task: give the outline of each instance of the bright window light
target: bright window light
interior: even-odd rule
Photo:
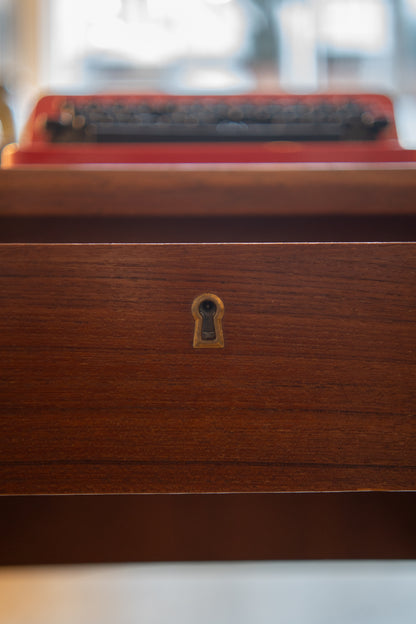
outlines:
[[[104,67],[105,63],[123,63],[127,66],[156,68],[185,59],[216,59],[227,58],[240,54],[250,29],[244,5],[235,0],[49,0],[48,5],[51,11],[50,24],[51,48],[49,58],[50,67],[48,72],[54,84],[76,83],[83,74],[83,69],[88,58],[93,58]]]
[[[389,12],[385,0],[321,0],[320,9],[319,33],[321,41],[332,48],[342,50],[367,54],[376,54],[381,52],[385,49],[389,36]]]
[[[406,3],[407,7],[411,12],[416,14],[416,0],[406,0]]]

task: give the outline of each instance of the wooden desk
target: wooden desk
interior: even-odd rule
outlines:
[[[168,169],[1,171],[1,284],[0,339],[2,352],[1,393],[1,488],[3,494],[189,493],[247,493],[243,504],[255,508],[264,492],[413,491],[416,483],[415,391],[416,179],[414,168],[377,170],[273,168],[221,169],[172,167]],[[216,292],[225,301],[225,349],[196,351],[192,346],[193,320],[190,311],[193,298],[204,292]],[[402,497],[403,518],[414,514],[414,495],[368,495],[373,516]],[[374,551],[380,556],[400,556],[407,548],[390,548],[385,542],[392,525],[380,521],[380,538]],[[312,507],[337,496],[349,496],[351,515],[362,495],[314,495]],[[275,504],[290,508],[292,498],[270,494]],[[241,548],[239,557],[255,557],[256,552]],[[193,519],[177,511],[182,523],[186,527]],[[414,539],[409,536],[407,552],[416,553]],[[327,551],[343,553],[336,540]],[[242,500],[230,495],[227,500],[238,507]],[[217,496],[187,500],[200,501],[219,501]],[[181,496],[175,509],[184,509]]]

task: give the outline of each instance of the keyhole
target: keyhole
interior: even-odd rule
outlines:
[[[211,300],[207,299],[202,301],[199,307],[199,311],[202,317],[202,321],[201,336],[202,340],[216,340],[216,334],[214,320],[217,309],[216,304]]]
[[[192,306],[192,314],[195,322],[193,348],[224,348],[224,340],[222,324],[222,319],[224,315],[224,305],[221,299],[217,295],[210,293],[204,293],[194,299]]]

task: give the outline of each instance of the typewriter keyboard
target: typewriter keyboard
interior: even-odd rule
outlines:
[[[174,97],[120,98],[106,99],[91,96],[62,100],[58,114],[47,118],[45,128],[49,141],[59,143],[130,143],[153,142],[224,142],[247,141],[369,141],[377,139],[390,122],[387,115],[356,99],[328,100],[318,98],[311,100],[281,97],[261,99],[222,97],[196,97],[188,98]]]

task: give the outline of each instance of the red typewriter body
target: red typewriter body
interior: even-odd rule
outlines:
[[[178,96],[151,94],[96,95],[73,96],[51,95],[39,99],[23,133],[20,144],[8,146],[2,153],[2,166],[7,167],[42,165],[125,164],[210,163],[391,163],[416,162],[416,151],[403,149],[398,140],[392,103],[388,97],[374,94],[252,95],[216,96]],[[151,136],[153,131],[146,126],[149,135],[135,137],[128,133],[133,124],[117,133],[121,122],[90,124],[84,134],[80,133],[79,126],[86,123],[82,110],[95,111],[97,107],[122,110],[157,110],[159,120],[163,111],[193,110],[198,110],[200,118],[192,119],[186,128],[186,137],[182,136],[178,123],[169,137],[164,137],[163,128],[169,125],[164,121],[158,124],[157,136]],[[359,135],[344,141],[336,111],[348,107],[363,111],[360,118],[369,126],[379,123],[377,131],[364,139]],[[226,110],[232,121],[216,123],[222,134],[215,130],[198,138],[199,129],[204,130],[201,112],[208,109]],[[240,120],[243,114],[254,116],[263,114],[259,128],[263,136],[256,136],[256,131],[246,138],[243,132],[252,132]],[[319,110],[331,111],[325,129],[320,121],[311,125],[310,118]],[[285,115],[291,110],[292,119],[265,122],[263,110]],[[66,136],[64,140],[51,136],[51,126]],[[296,111],[303,109],[305,120],[296,121]],[[87,136],[92,127],[94,136]],[[108,127],[112,132],[108,141]],[[240,112],[249,109],[250,113]]]

